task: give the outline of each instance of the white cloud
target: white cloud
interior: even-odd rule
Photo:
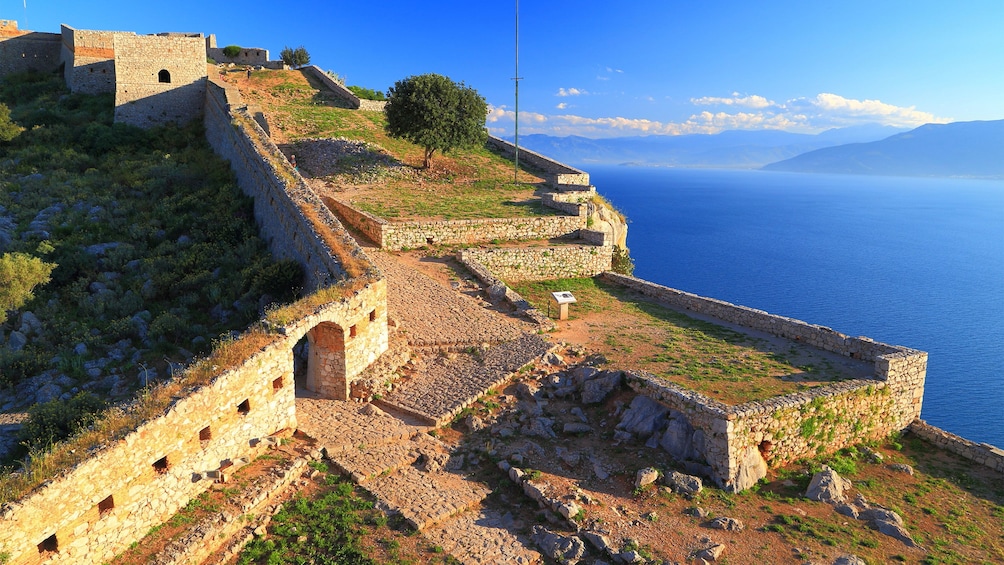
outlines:
[[[903,127],[916,127],[928,123],[947,123],[950,119],[935,116],[931,113],[916,110],[915,106],[903,107],[885,103],[878,100],[857,100],[830,93],[820,93],[813,99],[799,99],[790,101],[789,106],[803,108],[806,104],[824,116],[828,116],[836,123],[848,123],[877,122],[882,124]]]
[[[570,88],[566,89],[560,87],[556,96],[563,97],[572,96],[576,96],[588,94],[588,92],[584,90],[576,88]]]
[[[560,103],[556,105],[557,110],[558,109],[563,110],[567,108],[567,103],[563,102]]]
[[[776,105],[776,103],[762,96],[754,95],[741,96],[738,92],[733,92],[731,97],[727,98],[719,97],[712,97],[690,98],[691,103],[697,105],[732,105],[758,109],[768,108]]]
[[[606,67],[606,71],[609,73],[623,73],[624,71],[620,69],[615,69],[611,67]]]

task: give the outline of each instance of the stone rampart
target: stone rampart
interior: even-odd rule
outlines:
[[[573,190],[583,190],[590,186],[588,173],[582,171],[556,161],[533,151],[519,147],[519,162],[544,174],[546,182],[553,187],[562,187],[567,186]],[[508,158],[514,158],[516,146],[512,143],[497,137],[489,135],[486,143],[488,147]]]
[[[5,506],[0,518],[0,553],[8,552],[14,564],[39,562],[55,556],[62,563],[97,563],[109,561],[150,529],[166,520],[194,497],[211,486],[215,476],[233,460],[247,453],[251,445],[280,430],[295,427],[293,357],[289,345],[281,342],[253,355],[243,366],[220,375],[209,384],[178,399],[161,415],[141,425],[138,429],[101,450],[65,474],[46,483],[16,503]]]
[[[115,91],[114,39],[116,35],[136,35],[132,33],[104,31],[78,30],[64,24],[61,28],[62,49],[60,62],[64,65],[64,78],[68,88],[73,92],[89,94],[111,93]]]
[[[375,272],[374,268],[358,246],[320,199],[305,183],[262,129],[242,107],[239,91],[210,80],[207,89],[205,116],[206,136],[215,152],[230,162],[242,190],[254,198],[255,218],[275,257],[295,259],[305,268],[308,289],[322,288],[348,276],[345,268],[305,213],[305,209],[313,211],[315,218],[327,228],[328,234],[345,253]]]
[[[494,240],[509,241],[543,240],[561,237],[575,236],[579,230],[586,227],[587,220],[585,216],[553,216],[510,218],[493,218],[462,220],[389,222],[360,210],[343,201],[328,199],[327,204],[336,211],[342,219],[363,233],[381,248],[395,250],[415,248],[427,245],[452,244],[467,245],[490,242]]]
[[[470,248],[459,251],[458,256],[462,262],[466,263],[472,260],[487,268],[493,275],[509,282],[534,281],[564,278],[591,277],[611,269],[612,247],[606,247],[587,245],[564,245],[558,246],[519,248]]]
[[[166,123],[183,123],[201,117],[205,100],[206,68],[203,38],[177,35],[145,36],[118,34],[113,37],[115,76],[115,121],[143,127]]]
[[[357,96],[318,67],[314,65],[304,67],[304,70],[316,78],[327,88],[337,96],[348,104],[351,109],[361,109],[361,101]]]
[[[229,57],[223,52],[223,48],[217,47],[217,40],[215,34],[210,34],[205,37],[204,50],[204,56],[212,59],[218,63],[234,63],[238,65],[244,65],[263,66],[269,63],[269,51],[265,49],[254,47],[241,47],[240,52],[234,57]]]
[[[0,77],[15,73],[28,71],[51,72],[59,67],[62,46],[60,34],[31,32],[19,30],[16,21],[10,20],[0,20]]]
[[[976,463],[990,468],[1000,473],[1004,473],[1004,449],[985,443],[976,443],[931,425],[922,420],[918,419],[910,424],[908,431],[940,448],[959,455]]]

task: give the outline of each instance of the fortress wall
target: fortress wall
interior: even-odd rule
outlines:
[[[349,104],[352,109],[364,109],[359,98],[344,86],[333,79],[322,70],[314,64],[303,68],[306,72],[310,73],[337,96]]]
[[[382,248],[384,244],[383,233],[384,227],[388,222],[381,218],[377,217],[330,197],[324,198],[325,204],[343,220],[357,230],[361,232],[371,241],[375,243]]]
[[[632,277],[613,273],[603,273],[603,277],[606,281],[630,288],[671,307],[707,315],[720,320],[806,344],[821,349],[866,361],[875,361],[883,355],[904,353],[908,355],[922,354],[926,358],[926,354],[907,348],[888,345],[864,337],[852,338],[826,327],[817,325],[714,299],[699,296]],[[888,368],[876,364],[877,378],[884,378]],[[901,365],[897,361],[893,371],[899,373]]]
[[[41,33],[19,30],[16,21],[10,20],[0,20],[0,77],[15,73],[28,71],[51,72],[59,67],[62,46],[60,34],[48,33]]]
[[[548,184],[555,187],[563,185],[574,185],[578,190],[590,186],[588,173],[582,171],[556,161],[533,151],[519,147],[519,162],[543,173]],[[516,148],[514,144],[497,137],[489,135],[486,143],[488,147],[511,159],[514,158]]]
[[[411,222],[389,222],[383,226],[383,249],[395,249],[414,248],[432,244],[471,244],[489,242],[494,240],[511,241],[539,240],[563,237],[576,234],[579,229],[585,228],[586,218],[577,216],[546,216],[542,217],[512,218],[497,218],[443,221]]]
[[[931,425],[922,420],[918,419],[911,423],[908,429],[910,432],[942,449],[955,453],[978,464],[988,467],[1000,473],[1004,473],[1004,450],[986,443],[979,444]]]
[[[175,35],[150,36],[118,35],[113,38],[115,73],[117,78],[115,94],[115,121],[143,127],[147,127],[168,122],[185,123],[202,115],[205,98],[206,70],[204,41],[202,37],[191,37]],[[161,82],[161,75],[166,72],[169,82]]]
[[[560,278],[591,277],[611,269],[612,255],[612,246],[569,245],[561,246],[526,248],[476,248],[464,249],[459,252],[460,260],[465,264],[473,260],[486,268],[495,276],[509,282],[546,280]]]
[[[115,91],[116,78],[114,60],[114,44],[115,36],[136,35],[130,32],[121,32],[77,30],[64,24],[61,28],[62,48],[61,63],[65,64],[64,75],[65,82],[71,91],[89,94],[111,93]]]
[[[308,290],[324,287],[349,276],[300,207],[310,209],[330,230],[330,236],[350,254],[370,270],[375,270],[356,243],[293,168],[256,122],[237,106],[242,102],[237,91],[210,80],[207,87],[205,118],[206,136],[215,152],[229,161],[237,176],[239,185],[246,194],[253,197],[256,221],[274,256],[294,259],[304,266]]]
[[[211,58],[218,63],[233,63],[239,65],[252,65],[256,66],[268,64],[269,60],[269,54],[268,50],[253,47],[245,48],[242,47],[240,52],[237,56],[232,58],[225,55],[222,48],[212,47],[205,47],[203,50],[203,62],[205,62],[206,57]]]
[[[211,477],[247,452],[261,439],[279,431],[295,427],[292,347],[282,340],[253,355],[243,366],[220,375],[209,384],[179,398],[162,414],[97,453],[67,473],[43,485],[18,502],[6,508],[0,518],[0,552],[10,552],[13,564],[36,563],[53,556],[58,563],[98,563],[108,561],[184,506],[191,499],[214,484]],[[46,539],[57,550],[55,555],[44,552]]]
[[[543,193],[541,197],[543,205],[550,208],[558,210],[569,215],[584,216],[588,215],[588,199],[583,197],[590,193],[579,191],[572,193],[557,193],[549,192]],[[569,196],[570,194],[576,196]]]

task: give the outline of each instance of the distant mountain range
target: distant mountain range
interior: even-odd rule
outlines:
[[[947,124],[928,124],[907,132],[869,143],[855,143],[818,149],[763,167],[767,170],[781,171],[912,176],[936,176],[1004,178],[1004,120],[990,121],[958,122]]]
[[[711,135],[645,136],[593,139],[576,136],[558,137],[536,134],[520,137],[520,146],[567,163],[583,166],[594,164],[619,164],[623,165],[762,169],[780,171],[918,176],[959,176],[1004,178],[1004,120],[925,125],[910,131],[874,124],[828,130],[816,135],[798,134],[772,130],[750,131],[734,130]]]

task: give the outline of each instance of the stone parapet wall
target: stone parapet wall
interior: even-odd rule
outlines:
[[[223,52],[223,48],[211,47],[206,46],[204,50],[204,59],[207,57],[212,59],[218,63],[233,63],[239,65],[246,65],[263,66],[269,62],[269,51],[265,49],[252,47],[242,47],[240,53],[235,57],[229,57]],[[206,42],[208,44],[208,37]]]
[[[976,463],[990,468],[1000,473],[1004,473],[1004,449],[985,443],[976,443],[931,425],[918,418],[909,425],[908,431],[939,448],[959,455]]]
[[[60,61],[62,46],[60,34],[50,33],[42,33],[18,30],[17,21],[9,20],[0,20],[0,77],[15,73],[28,71],[49,72],[58,68]]]
[[[519,161],[524,164],[544,174],[546,182],[553,187],[557,187],[565,185],[574,186],[576,190],[582,190],[590,186],[588,173],[569,166],[527,149],[519,147]],[[516,152],[516,146],[512,143],[497,137],[489,135],[486,144],[490,148],[508,158],[513,158]]]
[[[582,198],[589,193],[578,191],[576,192],[562,193],[546,192],[541,195],[543,205],[560,211],[566,214],[576,216],[586,216],[588,213],[588,198]]]
[[[389,223],[385,220],[330,197],[324,197],[324,203],[342,220],[367,237],[371,242],[375,243],[382,248],[384,243],[383,236],[384,226]]]
[[[292,348],[281,342],[255,354],[242,366],[216,377],[212,382],[180,398],[162,414],[98,452],[72,470],[48,482],[14,504],[6,506],[0,516],[0,553],[8,552],[14,564],[39,562],[48,549],[55,549],[60,563],[98,563],[108,561],[180,509],[191,499],[214,484],[212,478],[231,461],[245,455],[253,444],[279,431],[296,427]]]
[[[315,65],[304,67],[304,70],[312,75],[337,96],[348,104],[353,109],[362,109],[360,99],[343,85],[339,83],[321,69]]]
[[[77,30],[64,24],[61,28],[62,49],[61,62],[65,65],[64,78],[68,88],[73,92],[91,94],[110,93],[115,91],[114,39],[116,35],[136,35],[131,33],[103,31]]]
[[[520,248],[470,248],[459,251],[458,256],[465,264],[473,260],[486,268],[495,276],[509,282],[533,281],[564,278],[591,277],[611,269],[612,255],[612,247],[605,247],[586,245],[565,245],[559,246]]]
[[[852,338],[826,327],[807,323],[799,320],[771,314],[763,311],[696,295],[632,277],[613,273],[606,273],[602,276],[606,281],[624,286],[676,309],[692,311],[727,322],[806,344],[824,350],[866,361],[874,361],[882,355],[904,353],[908,355],[921,354],[926,358],[926,354],[907,348],[888,345],[863,337]]]
[[[235,90],[210,79],[207,89],[205,116],[206,136],[215,152],[230,162],[242,190],[254,199],[255,218],[275,257],[294,259],[304,266],[308,289],[322,288],[347,277],[347,273],[312,223],[304,214],[303,208],[312,209],[329,230],[329,236],[375,274],[376,269],[320,199],[307,185],[261,128],[241,106],[240,94]]]

